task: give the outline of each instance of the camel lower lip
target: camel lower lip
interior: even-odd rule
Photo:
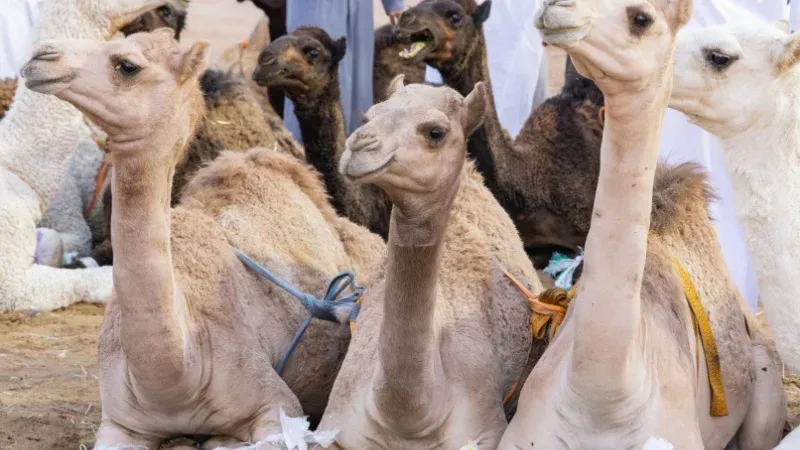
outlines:
[[[363,180],[385,169],[390,163],[393,159],[394,156],[390,157],[383,163],[379,167],[370,170],[364,173],[359,174],[355,175],[348,173],[347,175],[350,180],[354,182],[358,182]]]

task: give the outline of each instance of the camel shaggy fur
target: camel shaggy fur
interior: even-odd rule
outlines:
[[[662,439],[680,449],[772,449],[779,440],[785,419],[784,395],[777,369],[755,330],[755,325],[725,268],[708,213],[710,192],[704,176],[692,164],[665,170],[657,178],[659,130],[670,94],[675,34],[691,15],[691,1],[633,0],[610,3],[552,0],[540,11],[536,21],[547,43],[567,49],[579,72],[594,80],[604,95],[606,108],[597,187],[585,252],[584,271],[562,328],[523,386],[518,410],[498,448],[640,448],[652,439]],[[716,351],[700,343],[687,297],[692,290],[679,274],[682,269],[696,289],[713,333]],[[712,368],[704,364],[706,351],[718,354],[724,400],[711,390]]]
[[[346,130],[340,96],[338,66],[346,51],[345,37],[334,40],[323,30],[317,27],[304,26],[272,42],[260,55],[257,69],[252,76],[258,83],[271,89],[283,92],[294,104],[305,148],[307,161],[321,173],[333,206],[337,212],[362,225],[386,239],[388,234],[391,205],[386,195],[376,186],[354,184],[336,169],[345,147]]]
[[[12,107],[0,123],[0,218],[2,234],[0,240],[3,256],[0,266],[0,309],[55,309],[78,301],[103,302],[110,297],[112,284],[110,268],[89,269],[78,271],[57,269],[37,264],[35,258],[37,247],[36,226],[44,210],[55,196],[66,173],[68,157],[79,143],[90,138],[90,132],[84,123],[82,115],[74,107],[53,97],[45,97],[22,86],[18,86]],[[62,38],[78,38],[100,40],[110,37],[123,26],[143,12],[159,5],[157,0],[124,1],[120,0],[66,0],[46,3],[34,32],[35,40]]]
[[[486,92],[480,84],[465,98],[448,87],[436,88],[419,83],[402,87],[402,76],[390,86],[388,101],[373,106],[366,114],[366,123],[349,137],[339,169],[351,179],[380,186],[393,201],[385,280],[365,293],[363,307],[348,353],[339,373],[320,427],[341,429],[336,446],[345,449],[384,448],[435,448],[458,449],[474,439],[480,448],[494,449],[507,423],[503,413],[503,396],[523,373],[532,343],[528,302],[503,273],[507,271],[516,278],[532,282],[534,293],[542,289],[510,219],[485,187],[471,163],[465,163],[467,136],[481,124],[486,108]],[[534,349],[530,358],[535,360],[539,353]]]
[[[72,103],[108,134],[108,153],[114,167],[113,186],[112,240],[115,252],[113,300],[109,303],[99,340],[100,380],[103,414],[95,446],[96,450],[138,445],[154,450],[169,437],[191,435],[224,436],[242,442],[255,442],[281,430],[279,413],[321,415],[338,367],[347,347],[347,326],[313,321],[280,378],[273,368],[307,314],[303,305],[275,285],[248,270],[233,254],[234,246],[304,292],[323,293],[327,281],[338,271],[352,268],[362,284],[369,287],[380,273],[386,248],[380,238],[336,215],[325,198],[323,186],[310,168],[295,158],[265,148],[224,153],[195,176],[186,187],[181,207],[169,209],[172,176],[204,108],[198,77],[204,71],[207,43],[200,42],[184,53],[179,50],[170,30],[160,30],[110,42],[64,40],[43,43],[25,69],[28,86]],[[118,108],[135,101],[137,108]]]
[[[43,213],[37,229],[38,242],[36,255],[38,263],[58,267],[84,268],[92,263],[79,258],[89,256],[91,249],[107,236],[104,218],[104,204],[97,184],[103,182],[103,176],[100,172],[104,158],[103,153],[93,139],[84,139],[69,157],[66,176],[51,203]],[[177,38],[184,27],[187,10],[181,2],[174,0],[157,8],[146,11],[119,31],[126,36],[137,32],[150,31],[162,27],[168,27],[174,30]],[[102,257],[93,261],[102,266]]]
[[[670,106],[687,114],[693,122],[719,137],[723,141],[725,166],[732,180],[737,215],[745,229],[749,250],[755,262],[760,298],[773,332],[777,349],[784,363],[794,370],[800,370],[800,267],[797,262],[800,249],[800,91],[800,34],[790,34],[777,27],[754,20],[746,23],[735,23],[682,32],[678,36],[674,85]],[[733,93],[747,93],[734,101]]]

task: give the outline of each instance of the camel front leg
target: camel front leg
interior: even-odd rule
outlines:
[[[159,438],[141,436],[131,432],[115,424],[106,417],[103,417],[99,428],[96,435],[96,441],[93,450],[129,449],[142,450],[158,450],[162,444],[163,440]]]
[[[785,404],[785,396],[780,373],[780,369],[776,365],[768,349],[761,342],[753,342],[753,359],[755,366],[755,380],[753,384],[750,406],[741,426],[729,448],[736,450],[771,450],[779,443],[783,431],[787,416]]]

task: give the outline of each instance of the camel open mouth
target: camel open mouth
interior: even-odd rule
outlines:
[[[425,50],[430,48],[435,42],[433,33],[427,28],[417,32],[411,33],[406,40],[410,41],[410,45],[398,54],[401,58],[409,60],[417,58]]]

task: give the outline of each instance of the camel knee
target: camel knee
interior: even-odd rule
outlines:
[[[755,379],[753,386],[750,406],[740,429],[735,438],[738,448],[758,450],[760,449],[771,450],[779,443],[787,417],[785,393],[782,383],[780,372],[769,351],[762,344],[753,344],[753,358],[755,366]]]

